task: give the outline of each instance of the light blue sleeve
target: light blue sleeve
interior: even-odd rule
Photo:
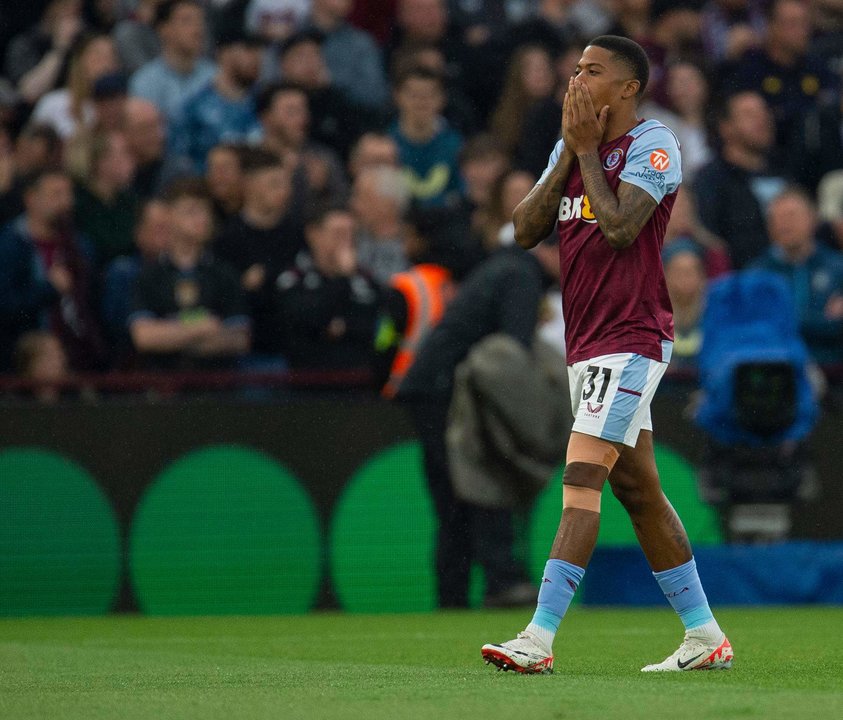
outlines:
[[[646,130],[630,144],[625,165],[619,176],[620,180],[637,186],[648,192],[657,202],[677,190],[682,180],[680,148],[675,135],[664,126]]]
[[[546,178],[553,169],[558,161],[564,149],[564,142],[561,138],[554,147],[549,157],[548,164],[546,168],[539,179],[537,184],[542,184]]]

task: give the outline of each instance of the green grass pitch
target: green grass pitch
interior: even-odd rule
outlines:
[[[519,720],[568,719],[786,718],[790,720],[843,718],[843,608],[731,609],[716,613],[736,649],[735,667],[728,671],[643,676],[638,668],[669,655],[681,639],[681,626],[669,610],[604,610],[573,608],[556,643],[556,670],[552,676],[527,676],[500,672],[482,663],[479,651],[482,642],[508,640],[529,618],[529,611],[471,611],[432,614],[371,616],[318,613],[306,616],[183,618],[110,617],[0,620],[0,719],[21,720],[53,718],[95,720],[250,718],[280,720],[347,718],[370,720],[506,718]]]

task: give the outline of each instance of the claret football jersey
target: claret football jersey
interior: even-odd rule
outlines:
[[[678,141],[672,131],[656,120],[643,120],[625,135],[599,146],[599,154],[609,186],[616,193],[621,182],[632,183],[649,193],[659,204],[631,246],[621,250],[612,249],[598,225],[585,190],[579,165],[575,163],[567,181],[559,207],[557,227],[561,266],[561,284],[566,332],[567,360],[570,364],[608,354],[632,352],[657,361],[667,361],[673,337],[672,309],[665,282],[661,253],[666,228],[681,179],[681,161]],[[539,182],[543,182],[558,160],[565,146],[561,139],[554,148],[547,167]]]

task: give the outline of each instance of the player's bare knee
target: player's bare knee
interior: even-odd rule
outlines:
[[[655,492],[650,488],[635,482],[618,481],[613,475],[610,482],[612,492],[628,513],[632,517],[649,513],[662,504],[664,495],[660,492]]]

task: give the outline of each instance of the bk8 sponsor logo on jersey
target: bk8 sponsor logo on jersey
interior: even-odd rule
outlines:
[[[572,197],[562,196],[559,207],[558,220],[561,222],[572,220],[581,220],[588,223],[596,223],[596,218],[590,206],[590,203],[587,195]]]

